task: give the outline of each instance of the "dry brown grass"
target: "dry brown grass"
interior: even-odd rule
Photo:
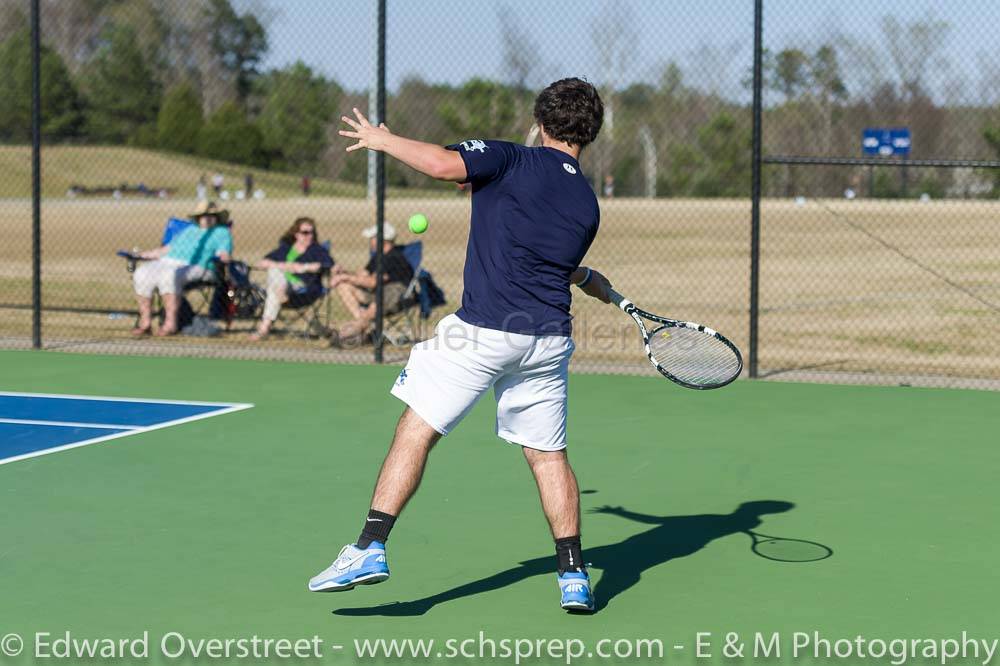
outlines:
[[[940,375],[1000,380],[1000,314],[852,228],[823,207],[831,207],[988,302],[1000,306],[1000,204],[993,202],[809,202],[802,207],[786,201],[767,201],[763,207],[760,340],[760,363],[763,373],[799,369],[893,375]],[[745,201],[662,200],[602,201],[603,227],[586,262],[606,271],[621,291],[647,310],[710,323],[747,350],[749,274],[749,203]],[[134,307],[123,263],[113,255],[115,248],[154,245],[168,216],[184,212],[190,203],[50,200],[43,207],[44,296],[46,305],[130,309]],[[366,260],[367,249],[358,232],[372,220],[372,205],[360,199],[311,198],[234,204],[236,255],[251,261],[262,256],[295,215],[315,216],[322,236],[333,241],[335,259],[353,268]],[[277,338],[251,349],[241,330],[211,341],[178,339],[156,344],[126,340],[130,320],[109,320],[106,315],[46,313],[46,340],[63,345],[85,341],[90,349],[115,344],[117,349],[261,356],[368,360],[371,350],[330,355],[313,342]],[[387,205],[388,218],[402,228],[410,213],[422,211],[431,219],[425,260],[454,306],[460,298],[468,220],[468,200],[458,197],[439,199],[392,198]],[[644,367],[631,323],[611,308],[575,299],[577,366],[620,372]],[[30,303],[30,211],[26,202],[0,202],[0,303]],[[28,312],[1,309],[0,332],[12,345],[30,335]]]

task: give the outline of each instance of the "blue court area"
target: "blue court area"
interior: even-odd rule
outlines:
[[[239,403],[213,403],[65,395],[32,394],[0,392],[0,465],[15,461],[188,422],[249,408],[253,405]]]

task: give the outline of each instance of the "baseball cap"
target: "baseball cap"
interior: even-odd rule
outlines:
[[[397,235],[395,227],[390,222],[384,222],[383,237],[385,241],[394,241]],[[365,229],[362,234],[365,238],[370,239],[376,237],[377,233],[377,226],[373,225]]]

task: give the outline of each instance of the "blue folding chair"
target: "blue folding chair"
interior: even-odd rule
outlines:
[[[413,277],[408,284],[401,299],[401,308],[397,313],[385,315],[383,325],[383,337],[393,345],[400,346],[421,340],[423,331],[423,322],[428,319],[434,307],[445,304],[444,292],[437,286],[429,272],[423,268],[423,241],[415,241],[408,244],[397,246],[413,270]]]
[[[188,227],[195,226],[195,222],[189,219],[185,219],[170,217],[164,228],[160,245],[168,245],[174,237],[178,236],[181,232],[185,231]]]
[[[225,295],[226,275],[226,265],[221,261],[215,258],[212,263],[212,271],[203,278],[184,284],[183,296],[194,316],[206,313],[213,318],[226,320],[228,325],[231,320],[231,315],[220,297]],[[189,227],[197,224],[191,220],[171,217],[166,222],[161,237],[160,246],[168,245],[172,240]],[[137,262],[142,260],[129,252],[118,250],[117,255],[126,259],[126,268],[129,273],[134,272]],[[162,303],[157,292],[154,296],[153,311],[162,324],[164,314]],[[232,221],[228,219],[220,224],[231,227]]]

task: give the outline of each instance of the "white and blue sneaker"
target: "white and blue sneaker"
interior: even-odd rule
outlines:
[[[595,611],[595,601],[590,586],[590,581],[588,572],[567,571],[558,575],[558,582],[561,594],[561,607],[566,610],[573,611]]]
[[[379,583],[389,578],[389,574],[384,544],[373,540],[366,549],[358,548],[355,543],[344,546],[337,558],[329,567],[310,579],[308,589],[315,592],[331,592],[352,590],[356,585],[367,585]]]

